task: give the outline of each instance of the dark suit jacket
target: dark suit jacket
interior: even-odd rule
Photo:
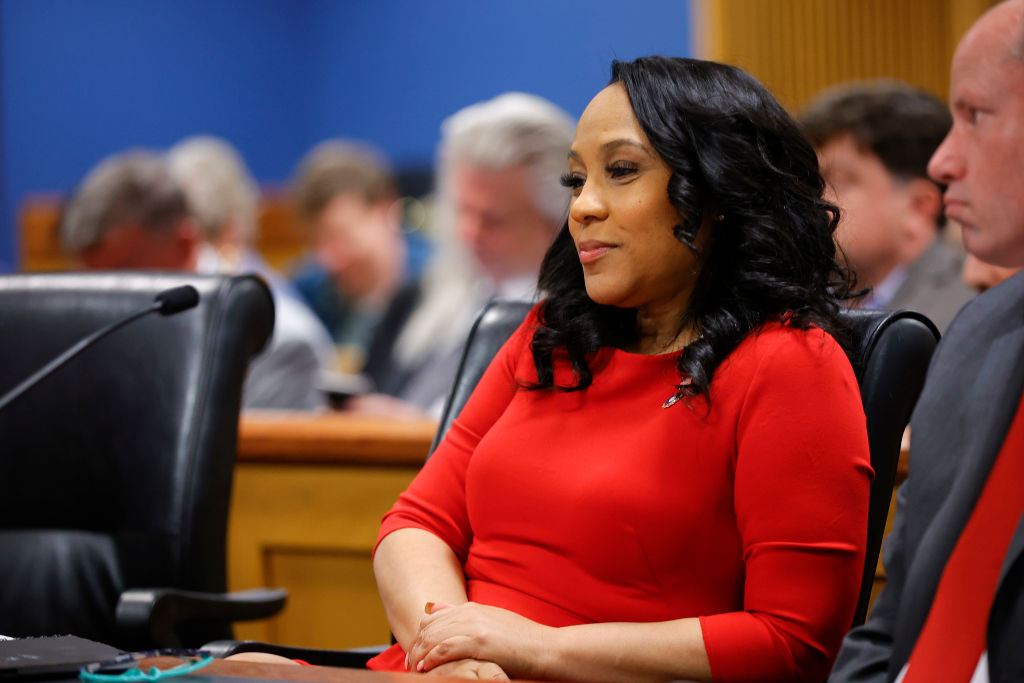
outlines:
[[[1024,387],[1024,272],[977,297],[956,317],[934,355],[924,389],[911,420],[912,432],[909,478],[899,491],[894,527],[885,544],[886,585],[876,601],[868,622],[847,635],[829,681],[893,681],[908,659],[925,620],[944,565],[975,504],[1019,405]],[[1019,523],[1005,560],[989,622],[987,641],[991,681],[1024,681],[1024,524]]]
[[[962,282],[963,258],[939,237],[917,260],[908,266],[905,278],[886,306],[890,310],[910,309],[923,313],[931,319],[943,335],[957,313],[977,293]]]

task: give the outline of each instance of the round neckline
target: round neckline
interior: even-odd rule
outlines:
[[[646,359],[657,360],[672,359],[677,358],[685,352],[686,347],[678,350],[662,354],[646,354],[628,351],[614,347],[603,347],[606,349],[610,349],[613,353],[626,358]]]

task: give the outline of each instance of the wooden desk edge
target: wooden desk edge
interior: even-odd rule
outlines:
[[[249,680],[272,681],[292,681],[302,683],[383,683],[387,681],[407,682],[424,680],[422,674],[372,671],[360,669],[266,663],[219,659],[214,659],[211,663],[194,673],[187,675],[177,680],[201,680],[203,676],[211,675]],[[142,659],[139,663],[140,670],[146,670],[154,666],[161,669],[167,669],[181,664],[182,660],[172,657],[153,657]],[[430,677],[430,680],[439,683],[464,683],[466,679],[444,676]]]
[[[298,413],[263,411],[245,411],[239,423],[238,458],[240,462],[293,464],[300,463],[414,467],[418,468],[424,463],[437,428],[437,422],[429,419],[400,419],[339,413]]]
[[[293,681],[301,683],[382,683],[386,681],[407,681],[413,679],[415,674],[388,672],[377,672],[357,669],[265,663],[231,660],[214,659],[210,664],[187,676],[183,680],[211,675],[251,680],[274,681]],[[154,657],[140,660],[140,669],[146,670],[154,666],[161,669],[166,669],[181,664],[181,660],[171,657]],[[453,682],[463,680],[445,677],[434,680]]]

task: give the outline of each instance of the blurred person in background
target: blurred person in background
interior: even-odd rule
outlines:
[[[402,230],[402,210],[391,169],[379,152],[367,145],[331,139],[314,147],[300,163],[293,185],[293,193],[301,218],[308,228],[314,242],[314,255],[296,273],[294,283],[302,297],[324,324],[341,353],[343,371],[358,372],[364,367],[367,350],[378,334],[388,334],[380,325],[397,295],[407,286],[415,292],[420,238],[406,238]],[[407,293],[400,300],[409,302],[415,296]],[[404,320],[403,314],[395,313],[390,317]],[[411,250],[410,239],[417,242]]]
[[[322,366],[333,369],[335,361],[331,340],[325,328],[305,304],[289,281],[271,267],[254,248],[258,230],[259,188],[236,149],[225,140],[209,136],[193,136],[180,141],[167,154],[170,171],[181,184],[203,238],[198,248],[196,270],[201,273],[257,273],[267,281],[274,296],[276,312],[272,344],[294,341],[308,343],[314,348]]]
[[[86,175],[65,211],[60,230],[61,246],[77,257],[85,268],[92,270],[150,270],[197,271],[203,249],[202,231],[181,184],[172,172],[164,156],[143,150],[132,150],[103,159]],[[321,362],[312,343],[308,339],[284,337],[276,323],[271,344],[250,364],[243,395],[243,407],[252,408],[316,410],[325,406],[325,398],[316,385]]]
[[[805,132],[818,152],[831,199],[841,208],[841,222],[835,236],[849,265],[856,273],[858,288],[872,288],[859,305],[869,308],[917,310],[927,316],[944,332],[956,313],[975,293],[961,281],[962,257],[940,237],[945,221],[940,186],[927,176],[927,162],[950,128],[952,119],[945,105],[936,98],[897,81],[878,81],[841,86],[824,92],[810,104],[802,120]]]
[[[167,158],[170,170],[185,190],[187,199],[204,238],[198,254],[199,268],[206,272],[263,272],[272,276],[271,270],[252,246],[256,237],[259,206],[259,188],[251,176],[237,150],[225,140],[209,136],[193,136],[181,140],[168,151]]]
[[[543,256],[567,218],[569,194],[559,183],[573,136],[574,122],[569,115],[543,98],[523,93],[507,93],[458,111],[443,122],[438,155],[438,189],[434,222],[439,254],[424,276],[418,304],[392,346],[372,349],[368,366],[377,369],[379,390],[437,417],[453,381],[464,342],[479,310],[490,298],[535,300],[537,277]],[[389,402],[378,395],[350,400],[350,409],[389,412]]]

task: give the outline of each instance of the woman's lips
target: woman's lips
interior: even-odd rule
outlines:
[[[579,243],[578,248],[580,262],[585,265],[596,261],[616,247],[613,245],[594,240],[588,240],[583,242]]]

